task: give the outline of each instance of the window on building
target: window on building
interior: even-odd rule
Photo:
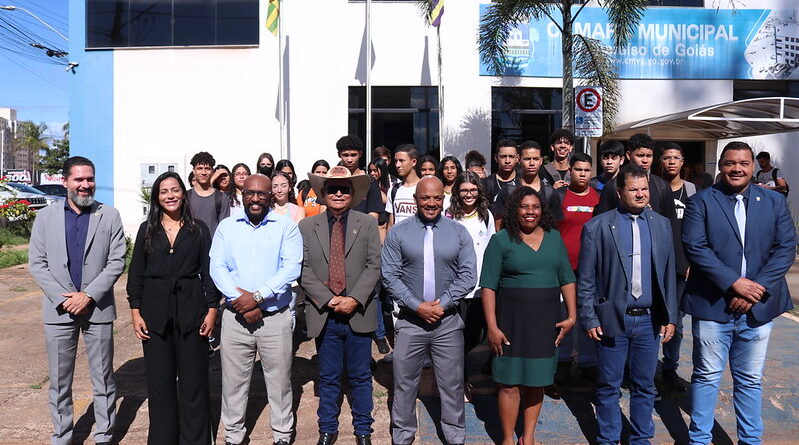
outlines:
[[[492,156],[491,163],[492,171],[496,171],[497,167],[493,156],[499,139],[510,138],[520,142],[531,140],[538,142],[545,150],[545,154],[552,158],[548,148],[549,137],[552,132],[562,127],[562,96],[560,88],[492,87],[492,129],[491,138]]]
[[[254,45],[259,44],[259,0],[87,0],[86,35],[86,48],[117,48],[128,47],[193,46]]]
[[[733,83],[733,100],[768,97],[799,97],[799,81],[775,80],[735,80]]]
[[[439,130],[438,91],[437,87],[384,87],[372,87],[372,147],[367,147],[368,151],[382,145],[393,150],[396,146],[406,143],[414,143],[421,155],[428,154],[439,158]],[[364,86],[349,87],[349,111],[348,130],[350,134],[355,134],[365,141],[366,135],[366,90]]]

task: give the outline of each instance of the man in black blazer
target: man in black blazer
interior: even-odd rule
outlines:
[[[728,360],[734,387],[733,393],[739,443],[760,444],[763,431],[761,415],[762,391],[762,373],[773,319],[793,307],[785,276],[796,256],[796,238],[795,229],[786,200],[777,192],[751,184],[755,161],[753,150],[745,142],[730,142],[723,150],[719,160],[720,182],[697,193],[689,199],[683,223],[683,241],[691,270],[682,303],[682,310],[692,316],[693,347],[692,404],[689,444],[710,444],[719,384]]]
[[[620,389],[624,372],[625,362],[629,359],[630,379],[630,443],[648,443],[655,433],[652,415],[655,398],[654,376],[657,368],[659,344],[670,340],[674,332],[677,314],[674,256],[671,228],[668,219],[647,208],[649,197],[647,173],[639,166],[629,165],[622,168],[616,180],[619,199],[618,208],[595,217],[585,224],[582,233],[577,292],[580,321],[589,336],[597,342],[597,366],[596,413],[599,429],[598,442],[603,444],[618,443],[621,435]]]
[[[372,394],[371,354],[372,334],[376,328],[378,302],[374,298],[373,292],[380,277],[380,239],[376,219],[368,215],[351,209],[354,203],[359,203],[369,191],[370,179],[366,174],[352,175],[346,167],[335,166],[325,176],[309,174],[309,179],[317,196],[325,199],[327,211],[299,222],[299,229],[303,239],[303,263],[300,283],[307,296],[308,303],[305,309],[308,336],[315,338],[320,368],[318,417],[320,437],[317,445],[332,445],[338,437],[338,418],[341,400],[341,378],[346,365],[352,396],[351,405],[357,445],[371,445],[373,399]]]

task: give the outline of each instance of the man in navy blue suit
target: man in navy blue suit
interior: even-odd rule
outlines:
[[[779,193],[751,185],[755,159],[751,147],[743,142],[731,142],[724,147],[719,162],[721,181],[689,198],[683,224],[683,240],[691,270],[681,308],[692,316],[693,338],[692,410],[689,437],[689,444],[710,444],[719,384],[728,358],[734,386],[734,404],[737,420],[737,436],[740,444],[760,444],[763,431],[761,412],[762,372],[773,319],[793,307],[784,276],[795,260],[796,241],[795,230],[785,198]]]
[[[629,358],[630,380],[630,445],[648,444],[655,432],[652,414],[655,398],[654,378],[658,360],[659,343],[669,341],[673,335],[677,317],[675,260],[670,220],[649,208],[649,179],[646,171],[637,165],[627,165],[621,169],[616,179],[618,207],[594,217],[583,228],[579,261],[578,302],[580,320],[590,337],[597,342],[597,368],[596,413],[599,429],[597,444],[619,444],[622,423],[619,402],[625,363]]]

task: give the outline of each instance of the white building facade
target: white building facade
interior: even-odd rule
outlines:
[[[301,180],[317,158],[337,163],[335,140],[348,133],[365,134],[366,35],[365,2],[342,0],[281,1],[280,20],[282,43],[264,27],[269,2],[208,0],[208,11],[172,11],[171,22],[144,17],[134,3],[90,1],[70,3],[70,59],[79,63],[71,88],[71,152],[89,157],[97,164],[98,198],[119,208],[128,233],[134,233],[143,216],[138,194],[150,166],[174,166],[184,177],[191,170],[188,161],[195,152],[207,151],[228,168],[241,161],[253,167],[261,151],[292,160]],[[545,147],[549,133],[561,126],[560,60],[552,60],[560,42],[548,33],[547,23],[523,24],[513,32],[509,52],[520,61],[521,72],[499,77],[487,74],[480,64],[476,34],[485,0],[448,1],[440,29],[427,26],[414,1],[373,1],[371,12],[371,73],[373,111],[372,146],[414,143],[425,153],[463,157],[467,150],[478,149],[489,159],[498,138],[535,139]],[[795,0],[748,0],[734,4],[750,21],[739,22],[709,0],[689,0],[698,7],[651,7],[653,21],[665,26],[643,27],[632,47],[679,52],[655,72],[643,67],[621,69],[623,102],[617,122],[621,124],[750,97],[799,95],[796,67],[776,60],[785,54],[768,22],[788,11],[799,17]],[[749,139],[756,151],[768,150],[791,184],[799,186],[797,132]],[[727,140],[679,139],[689,152],[688,158],[714,175],[716,154]],[[606,34],[600,7],[588,7],[579,32]],[[720,53],[730,41],[742,52],[738,60]],[[771,53],[762,61],[756,44],[769,40]],[[794,25],[784,25],[782,34],[794,38]],[[440,43],[442,54],[440,89],[437,49]],[[715,72],[710,68],[729,65],[740,68]],[[695,20],[707,20],[707,25],[691,28]],[[219,12],[223,2],[236,10]],[[441,93],[444,113],[438,112]],[[638,57],[639,64],[654,63]]]

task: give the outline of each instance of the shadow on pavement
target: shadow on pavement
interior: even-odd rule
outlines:
[[[137,412],[147,398],[146,377],[143,358],[137,358],[128,361],[118,368],[115,374],[118,404],[112,442],[117,443],[122,441],[136,418]],[[73,435],[73,443],[82,445],[88,438],[95,422],[93,402],[91,403],[75,424]]]

